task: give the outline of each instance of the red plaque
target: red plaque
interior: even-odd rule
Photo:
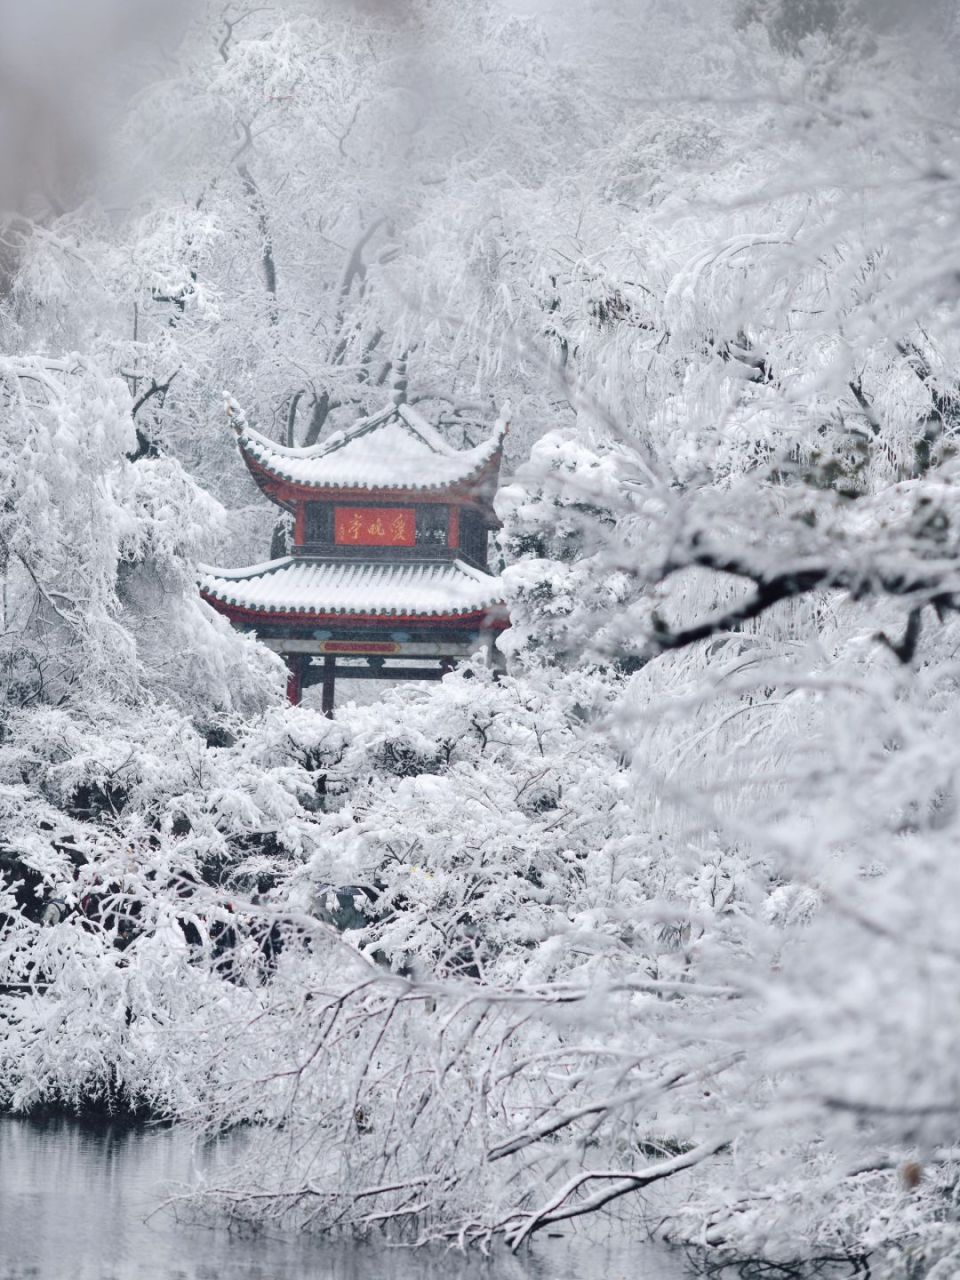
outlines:
[[[355,655],[387,655],[396,653],[400,648],[399,644],[392,642],[362,641],[345,641],[329,640],[322,643],[322,652],[326,654],[337,653]]]
[[[377,546],[414,546],[416,542],[415,510],[401,508],[339,507],[335,507],[335,544],[340,545]]]

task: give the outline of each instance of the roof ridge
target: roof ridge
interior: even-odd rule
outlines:
[[[439,431],[410,405],[405,401],[396,406],[398,415],[410,430],[416,434],[431,450],[444,456],[455,456],[468,451],[454,449],[452,445],[441,435]]]
[[[237,433],[238,440],[252,440],[281,456],[307,460],[321,458],[329,453],[334,453],[354,439],[384,424],[397,414],[397,406],[391,404],[378,412],[364,417],[350,427],[336,431],[324,439],[308,446],[288,446],[272,439],[245,422]]]
[[[338,429],[310,448],[317,451],[315,456],[322,457],[348,447],[353,441],[373,432],[389,422],[391,418],[400,416],[398,405],[391,403],[379,412],[361,419],[350,427]]]

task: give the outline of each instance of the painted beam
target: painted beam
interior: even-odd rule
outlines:
[[[433,667],[397,667],[393,668],[345,667],[340,666],[336,668],[334,679],[337,683],[350,680],[401,681],[405,680],[438,681],[451,669],[440,665]],[[303,686],[308,687],[319,683],[323,684],[325,696],[329,684],[333,683],[323,667],[307,667],[303,674]],[[326,703],[324,703],[324,714],[326,714]]]
[[[433,657],[468,658],[484,647],[483,641],[398,641],[362,640],[352,641],[339,639],[325,640],[281,637],[283,638],[262,638],[261,642],[278,654],[296,654],[316,656],[365,657],[371,656],[393,658],[412,657]]]

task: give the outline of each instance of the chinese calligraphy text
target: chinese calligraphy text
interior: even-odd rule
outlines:
[[[376,546],[414,546],[416,542],[416,526],[414,509],[387,508],[336,507],[335,512],[335,541],[337,545]]]

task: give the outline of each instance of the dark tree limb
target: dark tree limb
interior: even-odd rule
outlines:
[[[744,622],[759,617],[781,601],[800,597],[818,589],[846,590],[855,600],[877,595],[913,600],[903,640],[896,644],[884,636],[878,637],[906,664],[914,658],[921,631],[921,611],[926,604],[933,604],[939,616],[960,610],[960,597],[951,590],[944,590],[943,576],[902,573],[868,572],[861,568],[817,566],[766,577],[735,559],[698,550],[685,565],[669,565],[665,577],[681,568],[695,565],[751,581],[756,589],[744,601],[730,609],[687,627],[672,628],[655,613],[648,645],[648,656],[685,647],[704,639],[738,629]]]
[[[246,11],[231,20],[226,16],[230,6],[228,5],[225,9],[221,19],[224,29],[224,34],[217,47],[219,55],[226,64],[229,60],[229,50],[235,28],[242,22],[255,13],[265,11],[265,7],[254,8]]]
[[[922,606],[913,609],[909,612],[906,628],[902,640],[898,643],[893,641],[884,633],[879,633],[877,638],[890,649],[902,664],[908,664],[914,659],[922,628]]]
[[[367,245],[376,233],[386,223],[386,217],[382,216],[375,220],[360,236],[351,250],[339,287],[339,298],[342,306],[351,291],[355,280],[359,280],[362,284],[366,277],[367,268],[363,255]],[[338,317],[342,324],[342,312]]]
[[[277,272],[269,221],[263,196],[246,163],[237,164],[237,170],[255,213],[260,240],[261,267],[269,300],[268,313],[271,324],[276,324],[278,320],[277,297]]]
[[[823,567],[778,575],[767,580],[753,579],[756,589],[753,595],[733,608],[693,626],[677,629],[670,628],[655,614],[653,619],[654,631],[652,639],[658,652],[686,647],[703,639],[738,628],[742,623],[760,616],[780,601],[801,596],[819,587],[830,584],[831,572]],[[743,567],[715,560],[711,557],[699,556],[694,558],[693,563],[744,578],[753,577]]]
[[[136,432],[137,448],[126,456],[132,463],[147,457],[156,457],[159,453],[159,449],[155,441],[151,439],[136,421],[139,411],[152,399],[156,396],[161,407],[170,387],[181,370],[176,369],[164,383],[152,378],[150,387],[135,401],[131,409],[131,417],[133,418]]]
[[[142,407],[153,397],[159,395],[162,402],[172,383],[181,370],[177,369],[165,382],[159,383],[153,378],[150,388],[135,401],[131,410],[131,415],[134,419]]]
[[[858,377],[856,382],[851,381],[847,384],[864,415],[874,436],[878,436],[881,431],[881,424],[871,401],[862,390],[862,380]]]
[[[367,267],[363,253],[373,237],[387,220],[381,216],[362,232],[351,249],[337,290],[337,306],[333,328],[338,337],[330,353],[328,363],[334,366],[343,366],[351,346],[351,341],[360,331],[360,324],[347,322],[346,302],[356,286],[361,298],[365,290]],[[314,398],[311,415],[303,443],[308,447],[316,443],[324,429],[330,414],[345,402],[332,399],[328,390]],[[383,329],[378,327],[365,342],[360,358],[359,382],[370,382],[370,363],[385,335]],[[382,375],[376,385],[382,385]],[[319,318],[313,331],[320,325]]]
[[[236,149],[230,156],[228,162],[231,165],[235,164],[244,154],[248,150],[252,148],[253,142],[252,132],[249,123],[240,120],[239,125],[242,135],[240,143]]]
[[[377,348],[385,335],[384,330],[378,327],[365,344],[361,358],[362,366],[357,380],[364,382],[370,382],[370,362]]]
[[[296,417],[299,404],[306,391],[302,388],[291,396],[287,409],[286,421],[285,442],[287,447],[293,447],[295,444],[295,431]]]
[[[916,455],[915,474],[923,475],[935,461],[934,446],[950,425],[956,427],[959,415],[956,388],[950,393],[937,386],[930,362],[917,345],[909,341],[898,341],[894,346],[929,393],[931,404],[930,411],[922,423],[924,429],[915,446]]]
[[[393,382],[394,400],[395,404],[402,404],[407,402],[409,385],[408,368],[408,352],[404,351],[396,363]]]
[[[304,445],[309,447],[316,443],[325,425],[330,413],[340,406],[340,402],[332,399],[328,391],[325,391],[313,399],[311,415],[304,440]]]

